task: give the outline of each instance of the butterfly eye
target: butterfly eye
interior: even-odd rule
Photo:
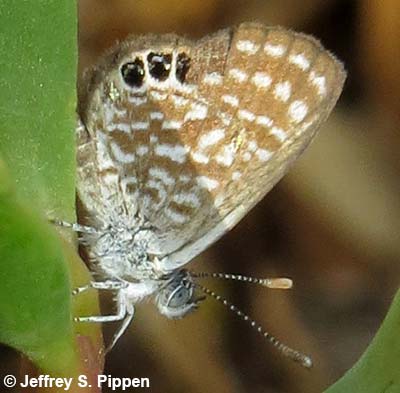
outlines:
[[[124,81],[128,86],[133,87],[140,87],[142,84],[145,76],[144,67],[143,61],[138,58],[134,60],[136,61],[126,63],[122,65],[121,70],[121,74]]]
[[[180,53],[177,58],[176,71],[176,77],[181,83],[185,82],[186,75],[189,70],[190,66],[190,59],[187,55],[186,53]]]
[[[167,285],[160,290],[157,296],[156,301],[160,313],[172,319],[181,318],[185,315],[197,309],[199,301],[203,300],[203,298],[196,298],[194,291],[194,284],[191,280],[188,272],[182,269],[173,278]]]
[[[171,67],[172,55],[170,54],[166,54],[154,53],[152,52],[148,54],[147,58],[149,66],[149,71],[152,77],[160,81],[163,81],[167,79],[169,75]]]

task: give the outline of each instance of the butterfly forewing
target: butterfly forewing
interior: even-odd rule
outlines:
[[[236,224],[250,208],[262,198],[285,173],[289,164],[298,156],[311,140],[319,124],[328,116],[340,94],[344,79],[343,66],[314,39],[279,28],[269,28],[259,24],[242,24],[237,29],[225,30],[197,42],[191,42],[173,35],[132,38],[109,54],[102,66],[92,72],[90,90],[82,93],[81,116],[84,126],[79,128],[78,160],[79,164],[78,189],[80,197],[89,214],[104,224],[124,219],[134,226],[143,221],[154,230],[155,236],[150,251],[158,256],[164,269],[171,270],[186,263]],[[125,80],[121,75],[126,71],[129,77]]]

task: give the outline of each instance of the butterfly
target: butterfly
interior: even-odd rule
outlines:
[[[249,317],[218,295],[199,284],[197,279],[205,276],[188,271],[184,266],[233,227],[281,178],[314,137],[319,126],[331,112],[342,90],[345,78],[344,66],[314,38],[288,30],[256,23],[243,23],[237,27],[223,30],[195,42],[172,34],[134,36],[110,49],[96,66],[87,71],[80,86],[77,130],[77,192],[83,210],[79,224],[69,225],[80,234],[80,241],[88,253],[92,269],[100,279],[74,291],[78,293],[90,288],[116,291],[116,315],[77,317],[79,321],[102,322],[119,320],[123,323],[111,342],[113,346],[132,320],[136,304],[147,297],[154,297],[159,312],[169,318],[180,318],[197,308],[201,299],[198,289],[226,304],[243,318],[256,325]],[[257,326],[258,330],[282,352],[307,367],[311,366],[311,359],[286,346]],[[213,276],[252,281],[271,287],[289,287],[290,280],[264,280],[215,273]]]

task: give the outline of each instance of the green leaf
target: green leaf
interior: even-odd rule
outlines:
[[[0,7],[0,151],[16,182],[18,195],[26,199],[33,208],[39,208],[70,219],[74,217],[75,148],[74,133],[74,117],[76,102],[76,3],[70,0],[24,1],[2,0]]]
[[[73,333],[70,315],[70,300],[69,277],[67,266],[64,261],[63,255],[57,235],[40,216],[26,209],[18,203],[11,196],[3,194],[0,199],[0,253],[1,257],[0,280],[0,341],[9,345],[23,352],[40,367],[60,373],[67,366],[71,367],[76,362],[74,348]]]
[[[378,332],[364,354],[356,364],[338,381],[327,390],[326,393],[394,393],[400,392],[400,369],[399,365],[400,353],[400,290],[396,296],[384,321]]]
[[[89,281],[89,274],[77,256],[71,235],[68,242],[62,241],[55,229],[48,221],[49,217],[75,222],[75,129],[77,33],[76,2],[71,0],[21,1],[3,0],[0,5],[0,157],[0,245],[0,341],[17,349],[27,355],[41,370],[57,375],[71,374],[86,367],[80,359],[91,351],[97,354],[101,344],[99,326],[73,326],[72,321],[71,281],[81,284]],[[96,296],[89,294],[85,301],[78,298],[76,307],[84,316],[98,312]],[[76,345],[75,334],[78,330],[83,334],[90,337],[92,342],[83,349],[81,344]],[[69,233],[63,229],[64,238]],[[92,362],[92,370],[98,366]]]

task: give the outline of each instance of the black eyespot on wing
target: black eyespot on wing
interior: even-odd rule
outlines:
[[[121,70],[121,74],[124,81],[128,86],[132,87],[136,87],[136,88],[141,86],[145,77],[144,64],[142,60],[137,57],[133,62],[129,62],[122,65]]]
[[[183,52],[179,54],[177,58],[176,71],[176,76],[177,80],[184,84],[186,76],[186,75],[189,70],[190,66],[190,62],[191,60],[187,54]]]
[[[160,81],[163,81],[167,79],[170,73],[172,59],[172,55],[170,54],[155,53],[151,52],[147,56],[149,71],[152,77]]]

